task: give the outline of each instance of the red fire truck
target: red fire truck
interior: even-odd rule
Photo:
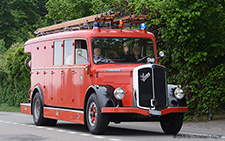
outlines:
[[[31,85],[28,103],[21,103],[21,113],[32,114],[34,122],[37,126],[46,125],[55,125],[58,120],[62,120],[84,124],[88,127],[89,131],[94,134],[103,134],[106,130],[109,122],[113,122],[118,123],[126,121],[160,121],[163,131],[167,134],[175,134],[179,132],[182,126],[183,120],[183,114],[188,111],[183,91],[180,85],[167,84],[166,66],[160,65],[158,59],[163,57],[164,53],[160,51],[158,56],[155,38],[153,34],[146,31],[146,27],[143,23],[148,20],[148,16],[136,16],[134,15],[115,18],[119,13],[105,13],[97,15],[91,16],[50,26],[38,29],[35,33],[40,36],[29,40],[25,44],[25,53],[31,53],[31,60],[29,64],[31,76]],[[131,29],[133,25],[142,24],[138,30]]]

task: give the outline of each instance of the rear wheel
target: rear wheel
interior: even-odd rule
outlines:
[[[45,118],[43,116],[43,107],[41,99],[38,92],[36,93],[35,94],[35,95],[32,101],[32,108],[33,116],[33,120],[35,124],[35,125],[40,126],[44,125],[48,125],[52,126],[56,125],[57,121],[58,120]]]
[[[171,113],[173,114],[168,114],[163,116],[160,118],[160,122],[162,129],[163,130],[165,134],[177,134],[180,130],[182,126],[183,122],[183,113]]]
[[[100,109],[98,101],[95,93],[94,93],[89,97],[86,107],[86,118],[87,126],[89,130],[92,134],[103,134],[106,130],[109,123],[108,115],[107,114],[103,114],[99,111],[102,109]]]

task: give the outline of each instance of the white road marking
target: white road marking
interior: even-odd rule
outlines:
[[[26,125],[29,127],[35,128],[37,126],[31,125]]]
[[[83,133],[79,135],[86,136],[90,136],[90,134],[87,134]]]
[[[11,122],[7,121],[4,123],[11,124]]]
[[[78,132],[75,132],[71,131],[66,133],[73,134],[78,134]]]
[[[94,135],[93,137],[98,139],[102,139],[106,137],[100,136],[98,136]]]
[[[12,122],[12,124],[17,125],[18,125],[18,123]]]
[[[53,131],[51,130],[55,130],[55,129],[46,127],[45,129],[48,130]]]
[[[26,126],[28,125],[22,124],[17,124],[22,126]]]
[[[21,117],[28,117],[32,115],[24,114],[15,114],[11,113],[12,116]]]
[[[54,131],[63,132],[63,133],[67,131],[64,130],[56,130]]]
[[[121,139],[110,139],[108,140],[115,141],[121,141]]]
[[[47,127],[39,126],[34,126],[37,128],[42,129],[46,128]]]
[[[17,125],[31,127],[33,127],[39,129],[44,129],[54,131],[65,133],[72,134],[78,134],[82,136],[89,137],[91,136],[92,137],[99,139],[107,139],[103,136],[99,136],[83,133],[79,134],[78,132],[70,131],[69,132],[65,130],[61,130],[47,127],[41,126],[29,125],[18,123],[6,121],[0,120],[1,123],[3,123]],[[121,139],[109,139],[107,140],[116,141],[121,141]]]

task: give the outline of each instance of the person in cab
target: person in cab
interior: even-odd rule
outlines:
[[[111,59],[103,58],[101,55],[101,49],[100,48],[96,48],[94,49],[93,60],[95,64],[100,63],[114,63]]]

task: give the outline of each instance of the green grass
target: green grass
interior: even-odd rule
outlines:
[[[20,112],[20,107],[14,107],[7,105],[9,104],[4,103],[0,103],[0,111],[7,112]]]

